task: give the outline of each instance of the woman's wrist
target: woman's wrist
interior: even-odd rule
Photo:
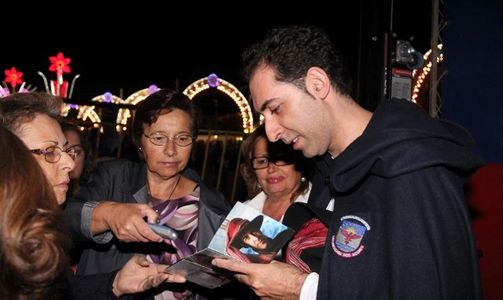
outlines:
[[[122,296],[123,293],[122,292],[119,288],[118,285],[118,279],[120,275],[120,271],[119,271],[115,274],[114,279],[112,285],[112,291],[114,295],[118,298],[118,297]]]

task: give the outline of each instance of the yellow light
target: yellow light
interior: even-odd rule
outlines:
[[[418,97],[418,95],[424,81],[428,75],[431,70],[432,63],[430,57],[431,53],[431,49],[425,53],[423,57],[425,62],[427,61],[428,62],[421,70],[416,73],[413,74],[418,76],[413,76],[414,79],[415,77],[415,83],[413,89],[412,101],[415,102]],[[441,52],[437,58],[437,62],[440,63],[443,61],[443,55]],[[442,44],[439,44],[438,47],[439,50],[442,50]]]
[[[219,84],[216,88],[224,93],[230,97],[237,104],[241,114],[243,130],[246,134],[246,130],[250,130],[253,125],[253,116],[251,113],[251,108],[248,102],[244,96],[235,86],[228,82],[220,78],[219,79]],[[195,81],[182,92],[192,100],[198,93],[210,88],[207,77]]]

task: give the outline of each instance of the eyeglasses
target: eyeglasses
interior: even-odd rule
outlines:
[[[75,146],[70,147],[74,149],[75,153],[75,157],[77,157],[81,156],[84,152],[83,148],[79,145],[73,145]]]
[[[77,153],[75,149],[76,148],[71,147],[67,149],[63,149],[57,146],[51,146],[45,149],[30,149],[30,152],[37,155],[44,155],[44,159],[48,162],[51,163],[55,163],[59,161],[63,152],[64,152],[69,155],[72,159],[73,160],[75,160],[78,154]]]
[[[272,160],[268,157],[263,156],[261,157],[253,157],[252,160],[252,168],[255,170],[268,168],[270,163],[272,163],[277,166],[281,166],[293,164],[293,162],[291,161],[284,160],[278,159]]]
[[[162,133],[154,133],[149,135],[145,134],[143,135],[147,138],[148,138],[151,143],[158,146],[163,146],[167,144],[168,140],[172,140],[177,146],[184,147],[191,145],[193,142],[194,137],[188,134],[180,134],[173,137],[169,137],[166,135]]]

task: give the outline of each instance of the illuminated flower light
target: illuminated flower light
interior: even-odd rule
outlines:
[[[22,78],[23,74],[23,72],[19,72],[15,67],[13,67],[9,70],[5,70],[5,76],[6,74],[5,82],[10,84],[11,85],[14,90],[18,84],[22,84],[23,82]]]
[[[153,84],[149,86],[148,89],[148,93],[149,95],[154,93],[160,90],[160,89],[157,85]]]
[[[46,82],[45,76],[40,72],[39,73],[43,78],[46,85],[46,90],[50,91],[51,94],[65,98],[67,98],[68,88],[68,82],[63,80],[63,73],[70,73],[71,71],[69,66],[71,59],[69,58],[65,58],[62,52],[60,52],[55,56],[50,56],[49,59],[51,63],[49,70],[55,72],[56,72],[57,80],[50,80],[50,89]],[[78,74],[72,83],[71,90],[73,90],[73,85],[76,78],[78,78]],[[71,91],[70,96],[71,98]]]
[[[105,92],[103,96],[104,98],[104,102],[108,103],[112,103],[113,101],[113,96],[110,92],[106,92],[106,94]]]
[[[71,59],[69,58],[65,58],[62,52],[58,52],[57,56],[51,56],[49,57],[51,64],[49,68],[50,72],[51,71],[57,72],[57,74],[68,73],[72,72],[69,66]]]
[[[219,84],[219,80],[218,76],[214,73],[211,73],[207,78],[208,85],[213,88],[217,87]]]

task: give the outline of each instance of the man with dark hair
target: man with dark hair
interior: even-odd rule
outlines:
[[[271,30],[264,40],[248,49],[244,55],[244,74],[248,81],[254,108],[264,116],[268,139],[272,141],[282,140],[308,157],[318,156],[319,180],[313,182],[312,203],[323,209],[331,198],[335,198],[335,207],[331,219],[320,272],[306,274],[286,264],[275,262],[265,265],[240,263],[235,261],[218,259],[214,260],[215,265],[238,273],[237,279],[251,286],[260,297],[291,299],[465,299],[481,299],[478,259],[475,249],[463,191],[463,183],[468,176],[481,165],[481,160],[472,153],[473,142],[467,132],[454,124],[432,119],[414,103],[397,99],[382,101],[374,112],[366,111],[350,95],[350,84],[344,68],[343,60],[326,34],[318,28],[293,26]]]

